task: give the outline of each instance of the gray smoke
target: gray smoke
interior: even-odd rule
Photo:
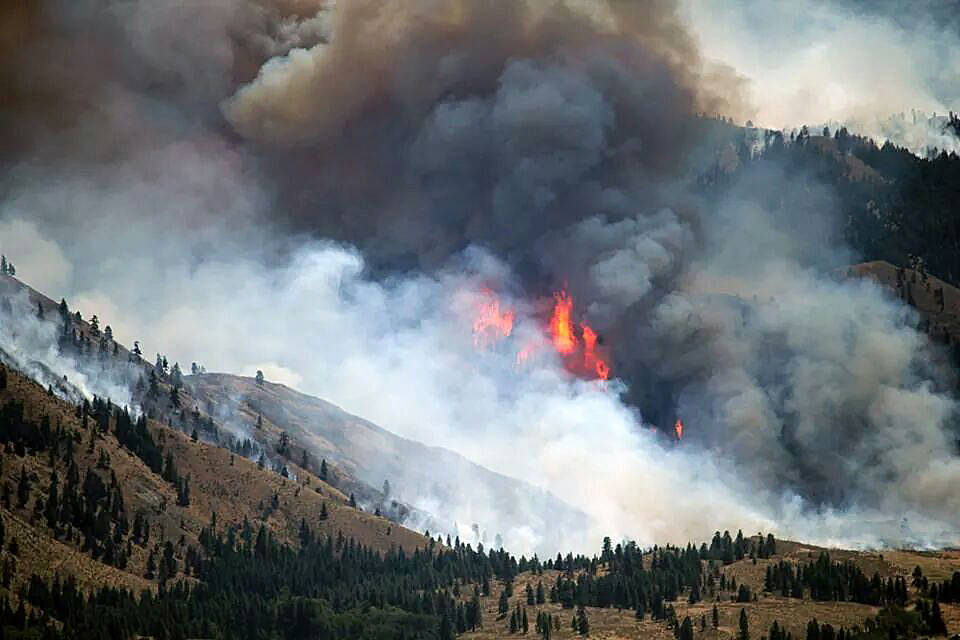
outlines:
[[[70,10],[36,1],[11,10],[0,77],[12,87],[0,110],[0,131],[11,140],[0,185],[1,248],[17,259],[23,278],[112,324],[117,338],[224,371],[255,372],[319,395],[402,435],[449,447],[478,462],[545,488],[588,512],[590,530],[569,532],[570,545],[586,549],[607,533],[649,542],[703,537],[719,527],[769,528],[826,541],[880,543],[899,531],[880,525],[905,513],[924,527],[923,542],[956,541],[960,509],[950,488],[960,479],[949,373],[906,309],[873,284],[835,281],[830,270],[854,259],[840,243],[832,192],[812,178],[769,165],[743,172],[736,183],[705,197],[694,179],[726,153],[722,130],[697,114],[755,115],[743,77],[704,58],[671,2],[425,0],[421,2],[102,2],[88,1]],[[574,296],[576,317],[591,321],[613,354],[615,382],[605,386],[571,377],[542,339],[550,293],[565,284]],[[518,312],[511,339],[479,351],[472,344],[472,315],[488,289]],[[539,514],[528,523],[483,523],[521,550],[541,548],[551,520]],[[421,501],[465,522],[496,518],[466,486],[458,504]],[[49,62],[16,72],[48,50],[88,63],[67,71]],[[686,439],[676,448],[649,430],[668,430],[678,416],[687,423]],[[516,351],[530,343],[541,347],[527,368],[516,367]]]

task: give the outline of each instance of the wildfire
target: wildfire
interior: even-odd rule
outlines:
[[[554,349],[562,356],[567,369],[578,376],[606,380],[610,379],[611,371],[606,352],[596,331],[584,321],[575,326],[573,319],[573,299],[565,289],[554,294],[554,303],[547,326],[547,336]],[[484,348],[511,336],[514,328],[515,318],[513,310],[503,307],[493,291],[487,291],[485,299],[479,304],[477,315],[473,324],[474,342],[475,348]],[[535,341],[520,348],[516,354],[516,366],[524,366],[539,347],[539,342]]]
[[[610,371],[609,365],[598,354],[596,349],[598,337],[595,331],[587,324],[583,321],[581,328],[584,344],[584,366],[587,370],[595,373],[597,377],[603,380],[609,379]]]
[[[566,358],[567,368],[576,373],[605,380],[610,378],[610,367],[604,356],[600,352],[598,334],[587,322],[580,322],[580,339],[577,335],[575,327],[572,321],[573,299],[567,291],[562,290],[554,294],[554,305],[549,324],[549,333],[555,349]],[[582,353],[578,353],[580,345],[582,339]],[[582,355],[582,360],[576,356]]]
[[[560,353],[566,355],[573,353],[578,345],[571,319],[573,300],[565,290],[554,294],[555,303],[549,324],[550,335],[556,350]]]
[[[675,433],[678,440],[682,440],[683,436],[683,432],[684,426],[681,419],[678,418],[674,426]]]
[[[499,299],[494,296],[493,292],[488,292],[488,298],[480,304],[479,314],[473,324],[474,338],[474,344],[478,348],[500,340],[511,335],[514,322],[514,312],[509,309],[501,310]]]

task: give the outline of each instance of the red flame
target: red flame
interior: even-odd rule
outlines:
[[[581,327],[583,336],[585,356],[587,358],[591,357],[594,351],[597,341],[597,336],[594,330],[590,326],[585,323],[581,323]]]
[[[492,292],[488,292],[488,298],[480,304],[479,314],[473,324],[474,336],[474,343],[476,347],[486,346],[493,342],[498,341],[511,335],[514,322],[514,311],[507,309],[501,311],[500,302]]]
[[[683,436],[683,431],[684,427],[681,419],[678,418],[674,426],[675,433],[678,440],[682,440]]]
[[[555,303],[549,324],[550,335],[556,350],[560,353],[566,355],[573,353],[577,346],[577,340],[574,334],[574,328],[571,321],[572,299],[565,290],[554,294]]]
[[[554,303],[547,327],[547,331],[550,342],[558,353],[562,355],[567,369],[580,376],[608,380],[612,374],[605,349],[601,346],[599,336],[589,324],[581,322],[578,328],[573,321],[573,299],[565,289],[554,294]],[[480,303],[477,316],[473,324],[474,346],[481,349],[512,335],[515,318],[513,310],[502,308],[499,300],[493,292],[487,290],[485,299]],[[516,353],[516,366],[523,366],[539,347],[535,341],[524,346]]]
[[[597,377],[603,380],[609,379],[610,371],[609,365],[598,354],[596,349],[598,337],[595,331],[586,323],[582,321],[581,326],[584,344],[584,366],[587,370],[595,373]]]
[[[562,290],[554,294],[555,301],[549,324],[550,337],[555,348],[562,355],[569,356],[566,360],[567,368],[576,373],[605,380],[610,378],[610,366],[598,348],[598,336],[595,330],[585,322],[581,322],[579,326],[582,339],[582,354],[578,354],[580,344],[572,321],[573,301],[568,291]],[[582,355],[582,361],[575,356]]]

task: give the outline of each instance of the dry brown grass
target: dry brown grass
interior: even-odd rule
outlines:
[[[960,553],[952,552],[933,553],[908,551],[866,552],[823,548],[790,541],[778,541],[778,555],[768,560],[757,559],[756,565],[748,558],[720,568],[724,575],[735,578],[738,584],[747,584],[758,597],[757,602],[739,603],[731,601],[732,591],[718,592],[719,601],[706,600],[691,606],[685,593],[673,604],[679,621],[690,615],[695,631],[695,637],[712,640],[736,638],[741,607],[746,610],[752,637],[766,636],[775,620],[798,638],[805,637],[807,623],[814,618],[835,628],[861,625],[865,619],[876,614],[880,608],[856,603],[821,602],[781,597],[762,593],[766,565],[785,559],[794,563],[814,560],[823,551],[827,551],[833,560],[853,562],[869,575],[878,572],[881,576],[908,575],[918,563],[931,578],[942,579],[960,568]],[[675,636],[665,623],[652,621],[649,617],[637,622],[633,611],[587,607],[591,630],[590,637],[606,639],[647,638],[668,640]],[[526,607],[530,624],[529,636],[534,638],[533,625],[539,610],[561,617],[561,630],[552,637],[571,639],[580,637],[569,627],[574,610],[564,609],[558,604],[526,606],[525,586],[529,583],[535,591],[538,580],[542,580],[547,593],[557,577],[558,571],[544,571],[542,577],[527,573],[516,576],[514,594],[510,601],[511,611],[519,604]],[[484,628],[466,636],[479,639],[509,637],[509,617],[497,620],[497,607],[503,584],[498,581],[491,584],[491,596],[481,599],[484,610]],[[950,634],[960,632],[960,605],[941,605]],[[712,606],[718,606],[719,628],[712,629]],[[472,586],[461,588],[464,601],[472,597]],[[706,631],[700,631],[702,618],[706,623]]]
[[[719,615],[719,627],[715,631],[711,626],[713,602],[701,602],[690,606],[683,597],[672,603],[680,620],[689,615],[694,623],[695,637],[708,639],[735,638],[738,628],[740,608],[746,609],[750,628],[754,637],[767,634],[774,620],[800,638],[804,637],[806,625],[812,617],[837,627],[844,626],[848,628],[875,614],[878,608],[854,603],[826,603],[778,597],[762,597],[756,602],[742,604],[729,601],[729,594],[724,594],[725,599],[717,604]],[[591,638],[611,639],[632,638],[673,639],[673,633],[665,623],[650,620],[637,621],[633,611],[587,607]],[[560,604],[526,605],[525,585],[529,583],[535,589],[538,580],[542,580],[546,591],[555,582],[558,571],[545,571],[542,577],[527,573],[518,575],[514,584],[514,596],[510,599],[511,611],[519,604],[526,607],[530,624],[529,636],[534,638],[533,625],[539,611],[560,617],[560,631],[551,636],[564,639],[581,637],[569,627],[575,610],[562,608]],[[496,581],[491,583],[491,596],[482,599],[484,628],[465,636],[479,639],[509,637],[509,617],[497,620],[497,607],[503,583]],[[462,596],[465,601],[472,596],[472,587],[462,588]],[[699,631],[702,617],[706,622],[706,632]]]
[[[95,464],[100,448],[109,453],[112,468],[121,483],[129,516],[142,509],[151,520],[151,545],[162,538],[193,543],[216,511],[219,526],[249,520],[255,527],[264,521],[277,539],[296,544],[301,518],[322,535],[344,534],[381,551],[398,546],[408,550],[429,544],[427,538],[384,519],[349,507],[346,495],[307,471],[291,465],[299,479],[295,481],[284,478],[222,448],[193,441],[184,434],[157,423],[150,425],[163,447],[174,454],[180,474],[191,478],[191,504],[186,508],[177,506],[174,488],[149,470],[140,460],[119,446],[112,434],[97,436],[94,453],[86,453],[91,429],[83,429],[71,406],[49,396],[38,384],[11,372],[8,389],[0,393],[0,403],[13,398],[25,400],[28,416],[34,419],[45,413],[81,438],[75,453],[82,469]],[[775,619],[799,638],[811,617],[838,627],[856,625],[877,611],[874,607],[849,603],[824,603],[776,597],[761,593],[767,564],[784,558],[797,563],[816,559],[823,548],[786,541],[778,541],[778,554],[773,560],[740,560],[720,570],[759,595],[759,601],[743,604],[731,602],[729,591],[719,595],[720,628],[710,629],[712,601],[689,605],[683,596],[674,604],[679,620],[689,614],[695,623],[697,638],[734,638],[740,608],[746,609],[754,636],[766,634]],[[156,587],[142,577],[148,551],[136,547],[126,572],[103,564],[78,551],[77,544],[54,539],[43,521],[31,522],[32,509],[2,511],[8,537],[16,535],[21,549],[14,592],[29,573],[45,577],[73,575],[84,590],[100,585],[123,586],[137,591]],[[867,552],[828,550],[833,560],[852,560],[869,575],[878,572],[883,576],[909,575],[917,564],[931,580],[942,580],[960,568],[960,553],[947,551],[935,553],[907,551]],[[671,638],[673,634],[664,624],[647,619],[638,623],[632,611],[588,608],[592,638]],[[23,458],[4,453],[3,479],[15,486],[21,465],[31,474],[35,488],[45,490],[52,472],[47,454],[28,455]],[[491,596],[483,599],[485,627],[469,635],[481,639],[507,636],[509,619],[497,620],[497,603],[502,584],[494,583]],[[555,638],[574,638],[570,623],[573,612],[551,603],[527,608],[531,633],[538,609],[560,617],[561,627]],[[548,592],[558,573],[546,571],[542,577],[524,574],[517,577],[511,607],[525,603],[525,585],[542,579]],[[950,632],[960,631],[960,606],[942,605]],[[330,518],[320,521],[320,509],[326,503]],[[707,631],[699,632],[701,616],[707,619]],[[472,586],[462,587],[464,599],[472,594]]]
[[[298,481],[292,481],[219,447],[198,442],[157,422],[149,423],[157,441],[167,451],[172,451],[180,476],[190,476],[191,503],[186,507],[176,506],[176,489],[150,470],[141,460],[120,446],[112,433],[95,434],[92,419],[85,430],[73,407],[49,394],[33,381],[10,370],[7,389],[0,392],[0,403],[14,398],[25,402],[25,414],[30,420],[49,414],[54,429],[59,424],[78,438],[74,453],[82,475],[87,468],[94,468],[101,450],[106,452],[124,494],[124,502],[129,520],[140,510],[147,516],[151,529],[149,547],[165,539],[195,544],[203,527],[208,526],[215,511],[220,530],[231,523],[240,525],[246,517],[255,528],[264,522],[277,540],[297,545],[301,519],[305,519],[316,534],[334,536],[341,534],[380,551],[398,547],[408,550],[429,545],[428,539],[383,518],[349,507],[347,496],[308,472],[297,468]],[[26,509],[2,509],[8,537],[16,535],[20,546],[14,590],[33,572],[43,577],[74,575],[82,588],[107,585],[128,587],[136,591],[156,587],[143,577],[149,550],[134,546],[126,571],[105,565],[79,550],[78,540],[55,539],[43,519],[33,516],[33,504],[37,495],[46,492],[53,470],[47,453],[27,454],[23,458],[4,452],[2,479],[15,489],[21,468],[31,477],[33,492]],[[62,482],[67,470],[58,461],[56,470]],[[329,516],[326,520],[319,519],[323,502],[327,505]],[[95,440],[93,453],[87,453],[91,435]],[[110,471],[98,470],[107,484]]]

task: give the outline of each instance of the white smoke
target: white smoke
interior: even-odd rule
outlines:
[[[752,118],[757,125],[777,129],[837,123],[882,142],[888,140],[919,153],[931,146],[955,152],[960,146],[956,138],[928,121],[933,114],[946,115],[950,109],[957,110],[960,87],[954,70],[960,65],[960,38],[955,23],[945,24],[932,13],[928,14],[920,7],[905,10],[901,4],[827,0],[804,0],[797,2],[765,2],[761,0],[683,0],[684,15],[698,41],[704,57],[730,65],[747,80],[749,111],[733,115],[741,119]],[[925,112],[928,116],[915,121],[913,110]]]

